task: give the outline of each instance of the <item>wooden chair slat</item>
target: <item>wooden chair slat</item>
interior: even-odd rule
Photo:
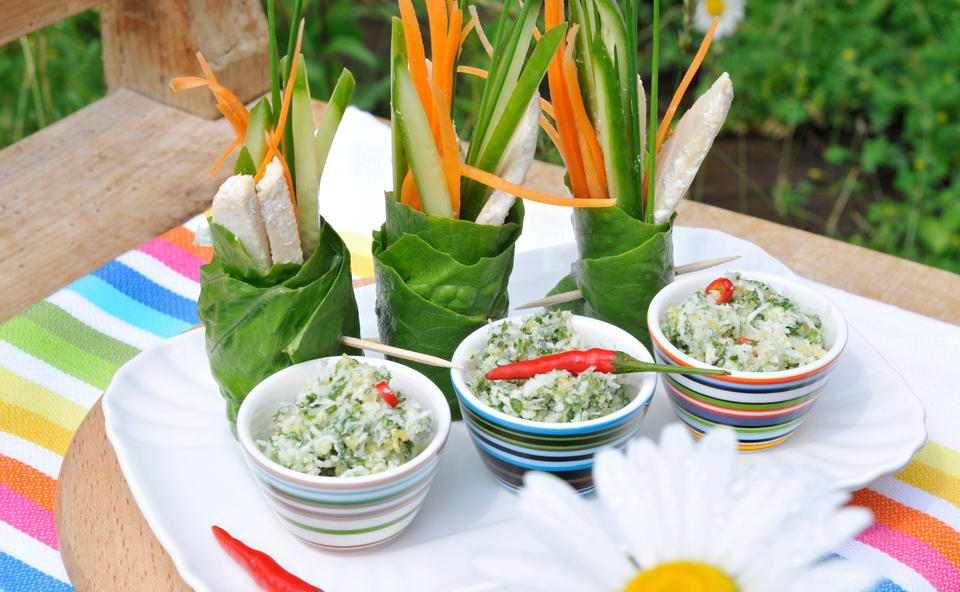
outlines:
[[[96,6],[100,2],[96,0],[0,0],[0,45],[3,45]]]

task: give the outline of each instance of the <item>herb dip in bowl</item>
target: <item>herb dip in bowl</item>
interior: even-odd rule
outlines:
[[[599,320],[564,313],[553,317],[511,317],[493,322],[473,332],[455,350],[452,361],[465,367],[451,370],[451,378],[468,431],[484,463],[500,484],[514,492],[521,486],[523,474],[530,470],[546,471],[561,477],[582,494],[591,493],[594,487],[592,476],[593,455],[603,448],[623,445],[635,436],[651,402],[657,378],[648,372],[617,375],[586,372],[575,378],[564,371],[554,371],[523,381],[489,381],[482,377],[488,366],[539,357],[560,350],[598,348],[621,350],[643,361],[652,361],[652,357],[641,342],[622,329]],[[567,322],[575,335],[571,337],[564,326]]]
[[[737,433],[741,451],[760,451],[783,443],[802,423],[823,392],[847,341],[847,324],[840,310],[827,298],[801,281],[759,272],[722,273],[711,270],[683,276],[661,290],[651,302],[646,316],[657,362],[680,366],[712,365],[730,370],[730,376],[700,376],[665,373],[660,376],[677,416],[697,435],[719,425],[731,426]]]

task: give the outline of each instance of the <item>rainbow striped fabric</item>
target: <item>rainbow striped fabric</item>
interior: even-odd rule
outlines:
[[[210,249],[193,246],[195,219],[122,256],[0,325],[0,589],[4,592],[58,592],[72,590],[59,555],[52,505],[60,464],[72,435],[90,407],[104,391],[116,370],[141,350],[197,323],[196,302],[200,265],[211,256]],[[840,556],[868,558],[884,567],[886,577],[877,592],[959,591],[960,579],[960,452],[937,442],[952,438],[956,447],[958,416],[937,425],[929,419],[931,441],[902,472],[854,493],[854,502],[872,509],[877,523],[838,552]],[[370,275],[367,238],[348,234],[344,237],[355,252],[355,275]],[[919,393],[925,400],[948,393]]]

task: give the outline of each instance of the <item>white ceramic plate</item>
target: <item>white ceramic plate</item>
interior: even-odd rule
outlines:
[[[478,549],[496,547],[499,541],[510,540],[520,544],[528,538],[511,520],[516,500],[489,477],[460,422],[454,425],[435,482],[420,513],[408,531],[386,549],[358,557],[331,556],[306,547],[289,535],[270,511],[243,461],[238,443],[232,438],[226,421],[224,405],[206,364],[202,331],[194,331],[169,340],[131,360],[118,372],[103,398],[107,432],[134,497],[151,528],[188,584],[200,592],[257,590],[247,576],[219,549],[208,528],[216,523],[253,546],[269,551],[279,562],[302,577],[333,592],[357,592],[375,590],[438,592],[491,590],[470,567],[470,559]],[[820,402],[794,436],[776,450],[740,457],[744,463],[781,459],[813,464],[829,474],[840,488],[855,488],[902,468],[925,441],[922,405],[880,354],[853,327],[847,348]],[[716,249],[719,241],[743,258],[729,267],[789,274],[785,267],[756,246],[716,232],[694,229],[677,229],[677,262],[689,262],[727,254]],[[575,253],[572,246],[519,254],[511,286],[512,302],[521,303],[541,296],[566,270]],[[642,431],[644,435],[656,436],[664,424],[675,420],[664,394],[657,392]],[[376,335],[372,286],[358,291],[363,336]]]

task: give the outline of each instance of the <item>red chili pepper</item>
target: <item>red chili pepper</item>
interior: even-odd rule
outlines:
[[[399,404],[399,400],[395,393],[390,388],[386,381],[382,381],[375,385],[380,394],[381,398],[391,407],[395,407]]]
[[[544,356],[540,358],[503,365],[493,369],[486,373],[485,377],[490,380],[519,380],[526,379],[555,370],[566,370],[572,374],[577,375],[591,368],[598,372],[619,374],[633,372],[667,372],[679,374],[695,374],[726,375],[730,373],[725,370],[686,367],[680,366],[655,364],[639,360],[621,351],[594,348],[586,351],[576,350]]]
[[[323,592],[320,588],[316,587],[286,571],[271,557],[263,552],[249,547],[239,540],[233,537],[223,529],[213,524],[211,528],[215,537],[225,551],[239,564],[244,568],[260,588],[268,592]]]
[[[734,286],[730,279],[722,277],[710,283],[704,291],[708,294],[716,294],[715,302],[718,304],[724,304],[730,301],[733,295]]]
[[[757,342],[756,340],[744,337],[740,337],[738,341],[742,344],[754,344]]]

